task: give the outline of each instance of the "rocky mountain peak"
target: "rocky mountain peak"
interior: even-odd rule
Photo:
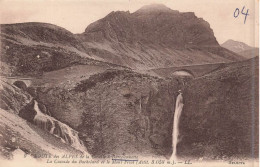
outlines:
[[[172,12],[173,10],[162,4],[152,4],[150,5],[146,5],[142,7],[138,10],[134,13],[144,13],[159,12]]]
[[[112,12],[104,18],[97,21],[89,25],[86,29],[84,33],[84,39],[87,41],[93,41],[98,42],[105,41],[110,41],[114,43],[118,43],[120,42],[133,44],[140,43],[144,45],[151,44],[168,46],[178,48],[183,48],[189,46],[203,46],[201,45],[219,46],[219,45],[210,26],[205,20],[196,17],[194,13],[190,12],[184,13],[170,9],[164,5],[158,4],[151,4],[143,7],[133,13],[118,11],[120,12]]]

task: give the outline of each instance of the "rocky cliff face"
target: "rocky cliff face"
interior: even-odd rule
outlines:
[[[72,129],[68,126],[59,121],[52,117],[50,115],[44,104],[38,104],[33,98],[27,90],[23,90],[2,80],[0,82],[1,93],[0,100],[0,132],[1,136],[0,145],[1,150],[0,153],[1,158],[12,159],[14,151],[18,149],[22,150],[23,152],[32,156],[33,157],[38,157],[43,154],[50,155],[56,154],[67,153],[82,154],[86,150],[82,143],[78,137],[78,132]]]
[[[0,108],[4,110],[7,110],[16,114],[18,114],[21,109],[29,103],[32,99],[32,98],[29,93],[28,93],[23,90],[22,90],[15,86],[10,85],[8,82],[1,80],[0,81],[0,102]]]
[[[184,108],[181,119],[180,126],[181,141],[178,146],[178,155],[185,157],[189,157],[209,159],[223,159],[232,157],[235,158],[251,158],[258,157],[258,138],[259,132],[258,128],[259,120],[259,97],[257,93],[259,91],[258,82],[259,78],[258,69],[258,59],[254,58],[244,62],[227,65],[216,71],[192,81],[190,83],[183,94],[184,98]]]
[[[172,140],[172,128],[175,103],[178,89],[184,90],[184,107],[181,118],[180,125],[180,141],[177,147],[177,155],[181,157],[190,157],[210,159],[218,159],[246,157],[250,157],[251,153],[252,143],[251,133],[255,133],[255,148],[257,148],[258,127],[252,127],[252,120],[257,126],[258,97],[253,93],[258,91],[258,78],[252,72],[258,61],[254,60],[240,63],[227,64],[204,76],[198,78],[192,79],[187,83],[185,78],[179,77],[175,77],[164,79],[142,74],[127,70],[109,70],[92,76],[79,82],[73,89],[65,89],[61,87],[39,87],[34,89],[29,87],[28,90],[33,98],[42,105],[41,110],[76,130],[80,139],[82,140],[89,153],[94,157],[99,157],[116,154],[151,156],[157,156],[170,157],[172,150],[171,146]],[[34,124],[35,110],[30,102],[26,107],[18,112],[22,114],[32,112],[32,119],[24,118]],[[252,91],[252,84],[256,85]],[[256,149],[255,155],[259,154]],[[254,112],[255,117],[251,117]],[[67,138],[61,135],[61,138]],[[48,131],[52,128],[47,128]],[[59,134],[57,130],[55,133]]]
[[[82,44],[86,47],[89,54],[93,54],[104,59],[109,62],[112,62],[134,68],[150,68],[176,66],[191,64],[226,62],[242,60],[243,58],[219,46],[219,45],[209,24],[201,18],[196,17],[193,12],[183,13],[172,10],[162,5],[152,5],[150,6],[146,6],[133,13],[120,11],[116,12],[112,12],[105,17],[89,25],[83,34],[78,35],[83,42]]]
[[[180,86],[176,79],[166,81],[146,75],[143,75],[129,71],[119,71],[113,70],[92,76],[87,80],[82,81],[75,89],[70,91],[59,89],[42,89],[38,91],[39,101],[47,105],[52,115],[63,122],[71,126],[80,132],[79,135],[84,142],[89,152],[95,157],[105,156],[114,154],[119,155],[125,154],[128,155],[139,155],[148,156],[153,155],[166,156],[170,156],[171,152],[171,143],[172,119],[173,117],[175,96]]]
[[[214,35],[213,31],[208,23],[202,19],[196,17],[194,13],[182,13],[170,9],[165,6],[161,5],[152,5],[150,6],[146,6],[140,9],[133,13],[125,12],[113,12],[108,15],[104,18],[92,24],[87,27],[84,33],[85,39],[90,41],[101,42],[105,40],[116,42],[135,44],[139,43],[145,45],[153,44],[171,47],[176,48],[182,48],[190,46],[219,46]]]
[[[254,93],[258,91],[257,59],[244,62],[227,64],[221,66],[210,73],[195,79],[179,77],[173,77],[166,79],[161,79],[147,75],[139,74],[132,71],[120,70],[108,70],[102,73],[94,75],[87,79],[80,82],[71,90],[56,87],[54,88],[38,88],[36,97],[39,102],[46,105],[52,116],[72,127],[78,131],[80,139],[84,142],[86,148],[93,157],[100,157],[115,154],[137,155],[148,156],[152,155],[157,156],[170,157],[172,150],[171,146],[172,142],[172,128],[175,103],[178,89],[183,89],[184,106],[180,122],[180,141],[177,147],[177,155],[180,157],[191,157],[197,159],[202,157],[209,160],[216,159],[243,158],[251,156],[251,148],[255,148],[254,152],[257,157],[258,153],[257,151],[258,143],[258,96]],[[255,74],[251,72],[255,70]],[[253,138],[255,142],[252,143]]]

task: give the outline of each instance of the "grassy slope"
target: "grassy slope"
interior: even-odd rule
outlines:
[[[85,65],[94,65],[108,67],[117,67],[118,66],[110,63],[102,62],[103,58],[99,58],[94,55],[90,55],[85,52],[85,50],[78,39],[75,36],[75,35],[64,29],[60,27],[54,25],[42,23],[23,23],[21,24],[0,25],[1,30],[0,33],[1,47],[0,45],[1,54],[0,59],[1,75],[14,76],[37,76],[41,75],[45,72],[48,72],[80,64]]]

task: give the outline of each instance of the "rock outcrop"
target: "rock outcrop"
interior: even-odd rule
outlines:
[[[15,86],[10,84],[7,82],[3,80],[0,80],[0,108],[8,111],[13,112],[16,114],[18,114],[21,109],[28,104],[29,104],[32,98],[29,93]]]
[[[61,88],[49,89],[41,88],[38,92],[38,101],[45,104],[50,109],[50,113],[56,118],[69,125],[78,131],[80,136],[88,150],[94,157],[100,157],[114,154],[119,155],[125,154],[129,155],[152,156],[150,155],[165,156],[170,156],[172,148],[168,146],[171,145],[172,121],[174,111],[175,97],[182,84],[177,78],[165,80],[150,76],[129,71],[109,70],[103,73],[94,75],[78,84],[75,89],[69,91]]]
[[[0,124],[1,140],[0,144],[1,152],[1,156],[6,158],[10,158],[13,150],[20,148],[27,154],[29,154],[35,157],[40,154],[49,154],[62,153],[63,150],[65,153],[88,154],[86,149],[81,141],[78,136],[78,132],[73,129],[67,125],[54,118],[50,116],[50,115],[44,104],[38,104],[28,92],[10,84],[7,82],[0,80],[1,90],[0,102],[1,114],[0,113],[1,120]],[[53,146],[50,148],[48,144]]]

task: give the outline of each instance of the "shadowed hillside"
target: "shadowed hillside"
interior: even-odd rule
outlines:
[[[258,157],[258,130],[259,97],[257,92],[259,92],[259,77],[258,68],[259,70],[258,58],[254,58],[240,63],[234,63],[220,69],[209,74],[191,81],[185,90],[184,95],[184,108],[181,120],[180,131],[182,138],[178,147],[178,154],[182,156],[194,157],[198,158],[203,157],[209,159],[213,157],[217,159],[228,158],[232,157],[237,158],[245,157],[250,158]]]
[[[21,23],[19,24],[12,24],[0,25],[1,53],[0,62],[1,71],[1,75],[12,76],[37,76],[41,75],[45,72],[52,71],[75,65],[92,65],[108,67],[112,68],[119,66],[101,61],[102,59],[92,56],[88,55],[85,51],[79,40],[75,36],[75,35],[64,29],[60,27],[53,25],[45,23]]]

